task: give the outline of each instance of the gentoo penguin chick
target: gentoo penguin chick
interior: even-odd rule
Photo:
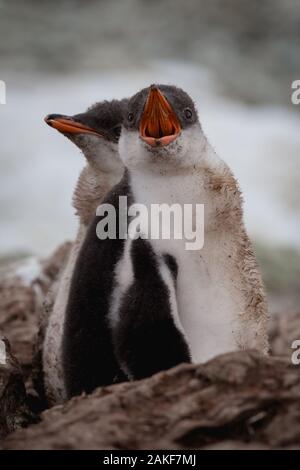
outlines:
[[[62,383],[61,360],[61,350],[62,332],[71,279],[78,254],[86,233],[87,227],[95,215],[97,207],[101,202],[106,193],[120,180],[124,171],[124,167],[118,155],[118,142],[124,110],[128,100],[119,100],[99,102],[84,112],[71,117],[57,114],[48,115],[45,119],[46,123],[63,134],[79,147],[88,162],[81,173],[73,195],[73,205],[79,218],[79,228],[66,265],[61,274],[55,292],[51,292],[51,298],[55,297],[54,306],[47,321],[43,351],[42,365],[43,371],[43,391],[39,386],[40,394],[45,395],[48,404],[53,405],[64,401],[64,387]]]
[[[133,97],[129,102],[119,143],[119,152],[126,168],[123,179],[104,200],[105,208],[114,206],[117,236],[104,237],[101,230],[108,221],[102,211],[91,224],[79,254],[72,281],[64,328],[62,354],[63,374],[67,397],[90,391],[97,386],[110,383],[120,367],[128,379],[138,379],[183,362],[201,362],[228,351],[255,347],[263,353],[267,353],[268,345],[266,330],[267,308],[260,273],[244,226],[240,192],[230,169],[214,152],[202,131],[194,104],[186,93],[175,87],[160,85],[144,89]],[[179,205],[184,210],[184,205],[191,204],[193,211],[186,214],[191,218],[196,204],[205,204],[204,247],[187,251],[185,239],[142,238],[126,237],[131,220],[119,197],[126,196],[128,207],[137,203],[148,209],[145,219],[139,217],[140,231],[145,236],[152,205]],[[158,226],[158,220],[150,217],[150,225]],[[126,212],[126,222],[122,216]]]
[[[178,272],[176,283],[176,300],[178,316],[184,332],[193,362],[207,361],[215,355],[238,349],[255,348],[264,353],[268,351],[267,328],[267,306],[260,271],[244,226],[241,194],[237,183],[230,169],[215,153],[202,130],[193,101],[184,91],[173,86],[154,85],[139,92],[130,100],[119,144],[120,156],[129,172],[131,192],[134,201],[146,206],[150,212],[151,204],[180,204],[185,217],[184,204],[204,204],[204,244],[202,249],[187,250],[185,239],[176,240],[149,239],[152,250],[159,255],[167,254],[176,260]]]
[[[122,118],[128,100],[124,99],[120,100],[104,101],[91,106],[86,112],[72,116],[68,116],[57,114],[51,114],[45,117],[45,121],[48,125],[54,128],[67,137],[82,151],[87,163],[78,180],[73,196],[73,205],[79,218],[81,223],[87,226],[95,216],[95,211],[99,203],[107,193],[115,184],[119,182],[123,174],[124,167],[119,157],[118,150],[118,142],[121,130]]]

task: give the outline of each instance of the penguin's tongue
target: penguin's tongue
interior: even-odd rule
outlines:
[[[181,131],[181,126],[178,117],[165,97],[161,92],[157,86],[151,86],[143,112],[140,123],[140,136],[146,143],[154,147],[159,146],[164,146],[175,140]]]
[[[64,134],[93,134],[98,136],[105,137],[102,133],[81,123],[76,121],[71,117],[54,114],[50,115],[47,115],[44,119],[49,126],[54,128],[60,132]]]

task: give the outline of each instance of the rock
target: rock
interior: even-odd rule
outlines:
[[[9,340],[12,346],[12,350],[22,367],[25,379],[29,377],[31,371],[32,359],[32,347],[38,327],[38,318],[42,316],[45,295],[56,279],[60,270],[63,265],[71,247],[71,243],[67,242],[58,248],[52,256],[45,260],[40,260],[34,257],[27,258],[23,260],[13,263],[8,266],[1,267],[0,272],[0,328]]]
[[[37,421],[28,408],[25,388],[21,369],[16,359],[12,354],[8,340],[0,334],[0,439],[5,438],[3,437],[21,427],[28,425],[28,424]]]
[[[43,260],[33,257],[22,260],[0,268],[0,328],[9,339],[13,351],[22,367],[26,379],[30,376],[32,369],[32,349],[34,345],[34,374],[36,383],[40,382],[40,366],[43,337],[49,314],[54,303],[59,275],[69,253],[71,246],[71,242],[65,242],[47,259]],[[274,354],[289,356],[291,352],[291,345],[293,340],[300,339],[300,313],[274,315],[271,319],[271,347]]]
[[[242,449],[283,447],[300,447],[300,406],[297,402],[300,390],[300,369],[291,364],[292,342],[300,338],[300,313],[285,313],[271,317],[270,339],[272,354],[282,359],[260,357],[256,352],[238,352],[218,357],[204,365],[184,365],[142,381],[115,385],[98,389],[92,395],[75,398],[63,406],[53,408],[44,412],[40,423],[23,430],[17,430],[37,420],[31,411],[43,409],[41,370],[42,343],[46,323],[54,301],[60,272],[68,255],[71,243],[64,243],[47,261],[31,258],[0,269],[0,326],[12,343],[12,354],[8,341],[0,339],[0,438],[12,433],[3,443],[3,449],[54,449],[58,448],[119,449],[159,448],[182,449],[196,448],[219,449],[237,448]],[[32,393],[32,377],[40,394],[39,400]],[[30,394],[26,396],[23,378]],[[32,346],[36,352],[32,363]]]
[[[203,365],[184,364],[165,372],[157,374],[148,379],[129,383],[118,384],[97,389],[93,394],[74,398],[64,405],[55,407],[43,413],[41,422],[26,429],[17,431],[6,438],[3,444],[3,449],[155,449],[236,448],[300,448],[300,369],[285,360],[271,357],[263,357],[254,351],[242,351],[219,356]]]

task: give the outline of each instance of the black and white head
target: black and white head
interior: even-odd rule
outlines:
[[[148,168],[155,169],[164,167],[169,168],[182,168],[194,166],[199,158],[199,153],[205,141],[194,103],[187,93],[181,89],[174,86],[162,85],[153,85],[140,91],[129,100],[127,109],[124,119],[119,145],[120,156],[124,163],[129,169],[138,168]]]
[[[70,116],[58,114],[50,114],[45,117],[45,122],[50,126],[54,128],[67,137],[82,151],[88,162],[92,166],[103,171],[110,171],[122,164],[118,152],[118,143],[121,131],[121,127],[128,100],[119,100],[105,101],[97,103],[91,107],[85,112]]]

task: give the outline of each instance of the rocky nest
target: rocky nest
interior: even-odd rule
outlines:
[[[5,449],[193,449],[197,448],[222,449],[226,448],[245,449],[296,448],[300,447],[300,366],[291,364],[292,342],[300,337],[300,313],[286,313],[272,317],[270,332],[272,356],[263,358],[255,351],[235,352],[220,356],[204,364],[195,365],[183,364],[144,380],[113,385],[95,390],[92,394],[74,398],[64,405],[51,408],[40,413],[37,394],[32,385],[32,351],[38,328],[38,321],[43,321],[46,311],[43,304],[46,293],[53,289],[70,248],[70,244],[64,244],[47,260],[29,259],[0,269],[0,448]],[[39,354],[39,347],[35,347],[35,352]]]

